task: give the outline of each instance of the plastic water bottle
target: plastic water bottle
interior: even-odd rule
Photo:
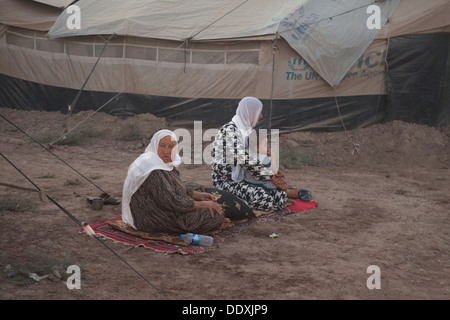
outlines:
[[[205,246],[209,246],[213,243],[213,238],[209,236],[205,235],[196,234],[190,233],[185,233],[187,234],[182,234],[180,235],[180,239],[184,240],[185,242],[189,244],[193,244]]]

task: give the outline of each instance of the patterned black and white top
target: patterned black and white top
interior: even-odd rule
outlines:
[[[274,174],[270,169],[264,166],[255,158],[248,153],[241,135],[237,127],[232,121],[223,126],[216,135],[212,150],[212,183],[215,188],[227,191],[237,196],[243,200],[251,207],[258,210],[281,210],[285,205],[287,198],[287,194],[279,188],[272,190],[268,190],[248,183],[244,181],[237,182],[232,179],[232,172],[233,168],[236,164],[240,164],[242,168],[252,175],[257,181],[271,181]]]

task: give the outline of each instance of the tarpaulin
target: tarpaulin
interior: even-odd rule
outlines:
[[[387,72],[386,83],[388,91],[388,100],[387,119],[395,119],[422,124],[427,124],[435,126],[450,124],[450,33],[435,33],[435,34],[402,36],[391,39],[391,43],[388,58],[389,67]]]

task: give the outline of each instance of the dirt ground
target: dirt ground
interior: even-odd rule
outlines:
[[[78,232],[78,226],[53,203],[41,203],[37,193],[0,185],[0,244],[0,299],[164,299],[163,294],[170,299],[263,299],[285,300],[298,299],[450,299],[450,193],[450,128],[441,129],[395,121],[346,132],[300,132],[282,135],[280,151],[294,150],[305,156],[301,168],[283,168],[289,184],[310,190],[319,207],[305,213],[288,216],[279,221],[253,223],[212,251],[193,255],[165,254],[149,249],[126,246],[107,240],[107,244],[152,283],[158,290],[147,284],[134,272],[96,240]],[[68,116],[54,112],[24,111],[1,108],[0,113],[32,136],[47,144],[61,136],[64,124],[69,129],[80,124],[72,133],[74,141],[56,145],[51,150],[103,190],[120,197],[128,166],[142,153],[153,132],[169,126],[168,122],[150,115],[143,115],[122,119],[102,113],[83,112]],[[77,219],[91,223],[120,216],[121,206],[104,206],[102,210],[92,210],[85,198],[101,194],[98,189],[0,117],[0,152]],[[180,166],[182,178],[210,186],[210,167],[205,164]],[[0,183],[32,188],[31,183],[1,157]],[[81,289],[67,289],[65,268],[69,265],[78,265],[81,269]],[[369,289],[366,282],[373,274],[367,272],[368,266],[379,266],[381,289]],[[53,274],[38,282],[26,276],[31,272],[38,275]],[[268,237],[273,233],[279,234],[278,238]],[[359,146],[355,151],[352,142]]]

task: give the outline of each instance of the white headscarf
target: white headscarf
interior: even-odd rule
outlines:
[[[124,222],[136,229],[132,216],[130,207],[131,197],[138,189],[147,178],[153,170],[160,170],[171,171],[174,167],[178,167],[182,161],[176,150],[173,150],[176,154],[172,162],[165,163],[158,155],[158,146],[161,139],[167,136],[171,136],[177,142],[177,136],[170,130],[160,130],[154,134],[144,153],[139,156],[129,167],[127,176],[125,180],[123,188],[122,207],[122,218]]]
[[[244,97],[239,103],[236,111],[236,115],[232,118],[232,122],[235,123],[241,134],[244,145],[246,145],[247,139],[251,132],[253,127],[257,124],[259,116],[262,110],[263,106],[262,102],[258,99],[253,97]],[[237,182],[243,181],[244,176],[244,171],[238,163],[232,170],[232,179]]]

